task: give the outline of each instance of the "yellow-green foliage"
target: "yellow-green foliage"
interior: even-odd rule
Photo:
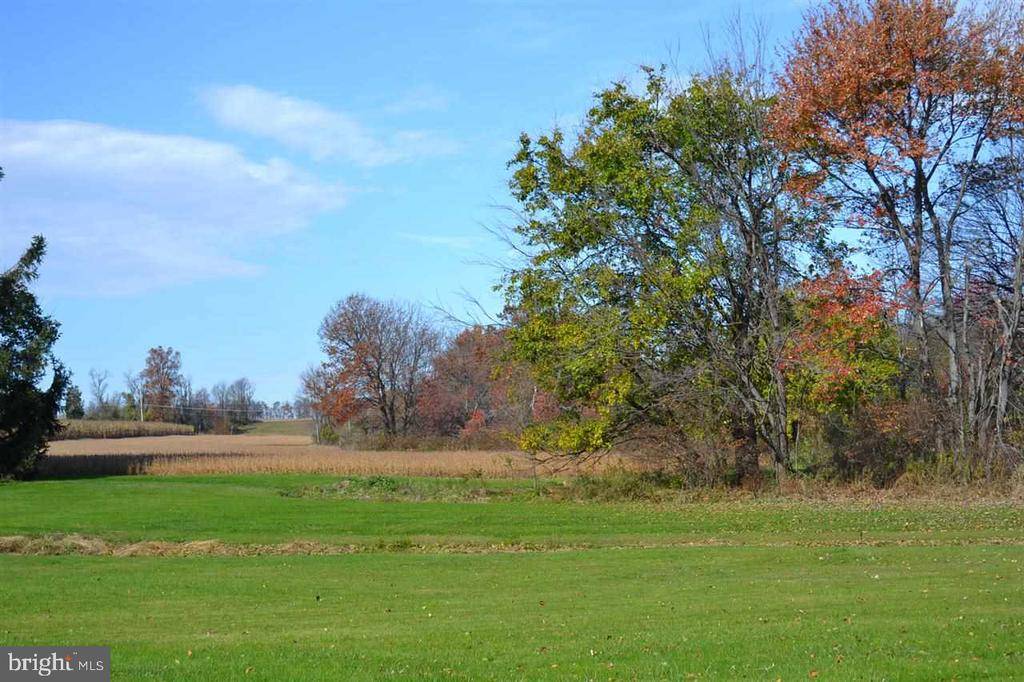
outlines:
[[[519,447],[530,452],[550,452],[571,453],[594,452],[609,448],[613,444],[609,436],[610,419],[606,417],[588,418],[578,418],[568,417],[531,425],[525,429],[519,440]]]
[[[194,435],[194,427],[190,425],[160,422],[146,422],[119,420],[68,420],[63,422],[64,429],[53,440],[67,440],[93,438],[119,438],[172,435]]]

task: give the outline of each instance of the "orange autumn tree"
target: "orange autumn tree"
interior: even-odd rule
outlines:
[[[322,427],[330,427],[346,423],[360,413],[366,406],[358,399],[348,372],[324,365],[307,369],[301,377],[303,394],[317,423],[317,440],[327,431]]]
[[[320,327],[321,346],[326,357],[316,377],[315,387],[325,389],[326,407],[333,411],[332,420],[337,424],[343,423],[359,413],[372,417],[381,431],[389,435],[406,435],[418,425],[417,405],[433,359],[441,342],[441,335],[423,310],[414,305],[395,301],[380,301],[361,294],[355,294],[342,299],[331,308]]]
[[[903,428],[922,416],[909,410],[903,395],[900,370],[902,355],[895,318],[899,310],[899,292],[887,292],[882,271],[858,277],[838,264],[826,275],[805,281],[794,291],[794,329],[786,348],[784,364],[791,409],[791,435],[796,451],[806,453],[830,452],[828,460],[815,456],[805,463],[813,468],[826,466],[835,474],[846,477],[869,473],[882,484],[904,470],[906,459],[921,450],[910,432],[927,432],[926,428]]]
[[[947,0],[833,0],[810,13],[788,54],[773,113],[773,134],[783,147],[798,154],[800,169],[793,185],[809,198],[835,209],[846,225],[864,229],[906,282],[918,387],[927,395],[944,396],[963,449],[967,447],[970,397],[964,387],[969,355],[956,303],[971,255],[971,241],[962,235],[972,210],[971,191],[1005,153],[1006,142],[1018,135],[1024,122],[1024,21],[1019,3],[995,1],[980,8]],[[941,364],[929,355],[936,348],[946,356]]]
[[[148,350],[144,369],[141,374],[144,394],[144,403],[149,419],[157,421],[175,421],[174,402],[183,381],[181,370],[182,365],[180,352],[170,347],[157,346]]]
[[[898,341],[893,323],[897,307],[883,291],[883,274],[878,271],[857,278],[845,268],[837,265],[828,275],[803,282],[798,291],[795,309],[799,322],[787,345],[784,363],[794,404],[812,412],[855,411],[865,400],[890,392],[898,370]]]
[[[494,418],[501,397],[495,391],[494,374],[496,370],[502,343],[501,332],[474,325],[458,333],[441,353],[433,359],[432,371],[419,396],[418,411],[423,425],[428,431],[443,435],[457,435],[473,420],[477,431]]]
[[[445,436],[472,435],[486,429],[506,434],[518,433],[534,419],[537,391],[526,367],[508,359],[508,340],[504,330],[490,326],[473,325],[456,334],[433,360],[432,371],[420,394],[417,410],[421,426],[426,432]]]

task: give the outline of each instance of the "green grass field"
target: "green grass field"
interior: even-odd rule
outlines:
[[[537,499],[526,481],[397,481],[382,491],[354,480],[339,489],[336,477],[300,476],[127,477],[45,481],[0,485],[0,535],[41,537],[70,533],[106,540],[112,547],[143,541],[175,543],[205,540],[255,548],[305,541],[348,553],[161,556],[0,554],[0,641],[4,644],[110,644],[116,679],[465,679],[1009,679],[1024,677],[1024,507],[1008,504],[905,503],[900,505],[796,503],[772,498],[711,503],[603,504]]]

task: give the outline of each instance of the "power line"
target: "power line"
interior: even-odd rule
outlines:
[[[159,404],[145,403],[144,409],[156,408],[187,411],[202,411],[225,412],[241,412],[246,413],[271,411],[268,409],[264,409],[260,407],[238,408],[203,407]]]

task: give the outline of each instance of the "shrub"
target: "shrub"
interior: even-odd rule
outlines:
[[[679,476],[670,474],[660,470],[650,471],[632,471],[621,468],[616,468],[599,475],[581,474],[567,481],[564,486],[550,490],[553,497],[564,499],[573,499],[583,501],[618,502],[654,501],[662,500],[683,488],[683,480]]]
[[[904,402],[892,401],[866,407],[852,423],[835,423],[830,426],[828,437],[834,447],[832,465],[835,474],[844,481],[866,475],[877,486],[888,486],[903,474],[911,461],[925,462],[934,460],[934,444],[941,428],[937,409],[923,398]]]
[[[689,488],[727,484],[738,485],[740,479],[736,464],[738,454],[736,444],[730,440],[727,434],[711,429],[697,435],[675,432],[662,428],[648,428],[639,432],[639,437],[628,447],[618,448],[618,452],[636,461],[643,469],[670,472],[672,476],[678,478],[681,486]],[[701,419],[711,422],[712,416],[702,414]]]
[[[1024,462],[1023,464],[1018,465],[1009,480],[1012,495],[1018,498],[1024,499]]]
[[[320,425],[317,436],[317,442],[321,444],[330,445],[339,445],[340,437],[338,433],[330,424],[325,422]]]
[[[457,436],[418,434],[396,435],[381,433],[366,433],[354,430],[348,434],[335,434],[333,440],[328,440],[321,434],[321,443],[336,444],[347,449],[360,450],[411,451],[442,451],[487,450],[504,451],[517,449],[514,438],[508,434],[491,429],[484,428],[471,433],[462,433]]]

